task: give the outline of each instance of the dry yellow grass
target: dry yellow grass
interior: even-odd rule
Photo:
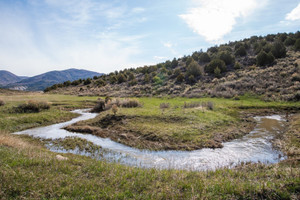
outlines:
[[[0,130],[0,144],[1,146],[5,146],[17,148],[23,148],[21,149],[30,148],[32,147],[32,144],[30,144],[27,142],[19,138],[17,138],[17,137],[5,132],[1,132]]]

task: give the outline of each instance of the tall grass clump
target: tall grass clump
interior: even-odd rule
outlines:
[[[201,105],[201,103],[199,102],[189,102],[191,103],[184,102],[184,104],[183,108],[194,108],[202,106]]]
[[[206,104],[208,109],[211,110],[215,109],[214,108],[214,103],[209,101],[210,102],[206,102],[208,103]]]
[[[5,104],[5,102],[4,101],[0,99],[0,106],[4,106]]]
[[[37,113],[43,110],[47,110],[50,109],[50,104],[48,102],[42,101],[37,101],[31,100],[25,103],[21,104],[15,108],[15,112],[20,113]]]
[[[121,101],[121,106],[125,108],[128,108],[141,107],[141,103],[136,99],[125,99]]]
[[[97,103],[91,111],[91,112],[96,113],[97,113],[101,112],[105,110],[105,101],[101,99],[98,99]]]

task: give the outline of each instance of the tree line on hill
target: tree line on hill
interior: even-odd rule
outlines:
[[[277,59],[286,57],[288,50],[295,51],[300,51],[300,33],[299,31],[295,33],[286,33],[270,34],[264,37],[260,36],[255,36],[239,41],[231,42],[218,46],[209,47],[206,52],[201,51],[195,51],[192,55],[183,57],[178,59],[168,60],[162,63],[154,65],[135,68],[131,68],[113,72],[92,78],[75,80],[53,85],[45,89],[45,92],[64,87],[84,85],[88,86],[92,84],[101,87],[109,84],[113,85],[118,84],[128,84],[128,86],[133,86],[137,84],[150,84],[154,86],[160,86],[171,80],[175,84],[179,84],[183,83],[192,85],[196,83],[200,80],[209,77],[220,78],[226,75],[226,72],[231,71],[238,70],[246,67],[255,65],[262,68],[269,67],[276,63]]]

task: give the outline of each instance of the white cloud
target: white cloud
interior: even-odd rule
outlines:
[[[141,53],[140,42],[146,35],[123,34],[119,31],[120,27],[135,22],[134,20],[127,20],[131,15],[131,10],[121,5],[116,6],[108,3],[102,3],[92,0],[72,0],[68,1],[52,0],[45,0],[45,2],[34,0],[30,0],[31,6],[35,9],[41,8],[49,11],[41,14],[37,13],[38,17],[33,17],[24,10],[15,8],[13,14],[10,8],[6,9],[0,8],[0,68],[11,71],[19,75],[26,75],[30,76],[52,70],[61,70],[72,67],[77,68],[83,68],[99,72],[108,73],[115,70],[119,70],[125,67],[136,67],[145,64],[135,60],[137,55]],[[138,8],[135,12],[142,12],[142,8]],[[114,24],[117,26],[110,28],[110,24]]]
[[[141,7],[136,7],[132,9],[132,12],[135,13],[141,13],[145,11],[145,9]]]
[[[173,45],[171,44],[173,43],[167,42],[162,44],[164,45],[164,46],[168,48],[172,48]]]
[[[198,34],[205,37],[206,40],[210,42],[216,42],[222,39],[223,36],[231,32],[233,28],[236,23],[238,18],[245,18],[249,16],[254,10],[263,5],[267,1],[263,0],[242,0],[244,1],[236,0],[194,0],[195,4],[193,8],[189,9],[188,13],[179,15],[188,25],[192,30]]]
[[[167,57],[163,56],[154,56],[154,59],[157,60],[161,61],[162,60],[167,60]]]
[[[292,10],[291,12],[287,14],[285,19],[288,20],[294,21],[296,20],[300,20],[300,2],[297,7]]]

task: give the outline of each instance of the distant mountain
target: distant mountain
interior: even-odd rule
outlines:
[[[12,83],[6,85],[5,88],[9,88],[14,89],[21,90],[36,91],[43,90],[48,87],[54,84],[61,83],[62,83],[69,80],[70,81],[81,79],[91,78],[95,76],[99,76],[103,74],[95,72],[94,72],[86,70],[76,69],[67,69],[69,70],[57,71],[52,71],[32,77],[31,77]]]
[[[26,78],[27,78],[29,77],[19,76],[18,76],[8,71],[4,70],[0,70],[0,85],[5,86],[12,83],[18,82]]]

